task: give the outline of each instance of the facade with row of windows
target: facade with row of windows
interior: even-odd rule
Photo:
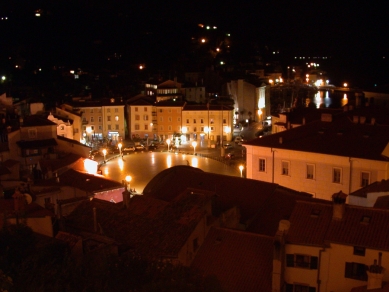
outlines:
[[[150,138],[159,140],[163,140],[177,136],[181,136],[186,141],[196,140],[209,141],[221,141],[221,139],[228,141],[232,140],[233,107],[225,105],[188,105],[184,102],[171,100],[154,103],[146,97],[139,96],[128,103],[128,111],[130,119],[130,136],[133,138]]]
[[[78,101],[63,105],[55,110],[58,116],[65,117],[73,118],[74,139],[86,144],[91,144],[106,139],[113,142],[114,145],[125,137],[126,124],[125,115],[125,106],[123,100],[116,100],[112,98],[108,100],[96,101],[87,100],[83,101]]]
[[[356,123],[341,115],[333,121],[328,122],[318,121],[286,131],[267,136],[244,143],[247,150],[247,177],[253,179],[276,183],[300,191],[311,193],[315,198],[329,199],[331,194],[340,191],[348,194],[368,185],[373,182],[389,178],[389,159],[384,150],[388,148],[389,134],[389,126],[365,124]]]

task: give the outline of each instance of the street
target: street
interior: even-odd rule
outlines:
[[[220,148],[214,149],[200,146],[195,149],[189,145],[181,145],[179,149],[167,151],[167,146],[160,148],[154,152],[148,151],[134,151],[132,154],[124,155],[122,159],[119,154],[107,155],[105,164],[102,158],[96,157],[100,164],[100,169],[104,177],[121,182],[129,175],[131,176],[131,188],[136,190],[137,193],[142,193],[144,188],[151,179],[157,174],[163,170],[170,167],[180,165],[187,165],[201,169],[206,172],[218,173],[218,174],[234,176],[241,176],[240,165],[244,165],[244,160],[238,158],[231,160],[223,158],[220,156],[222,150]],[[242,153],[242,146],[236,146],[238,150],[232,149],[228,149],[229,153],[233,151]]]

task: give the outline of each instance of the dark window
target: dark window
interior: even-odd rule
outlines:
[[[318,267],[318,257],[306,255],[298,254],[287,254],[286,257],[286,266],[289,267],[297,267],[311,269],[317,269]]]
[[[309,287],[308,285],[296,284],[286,284],[286,292],[316,292],[316,288],[314,287]]]
[[[356,247],[355,245],[354,249],[354,253],[353,253],[354,255],[365,256],[365,248],[363,247]]]
[[[366,271],[367,267],[365,264],[356,263],[352,262],[346,262],[345,267],[345,278],[349,278],[358,280],[367,281],[367,275]]]

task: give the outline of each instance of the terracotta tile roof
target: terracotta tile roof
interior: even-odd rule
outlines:
[[[23,118],[23,122],[21,126],[22,127],[28,127],[43,126],[52,125],[50,126],[55,126],[57,125],[53,122],[41,116],[37,115],[30,115],[32,116],[27,116]]]
[[[39,218],[48,216],[52,217],[56,216],[52,212],[47,209],[44,208],[34,202],[25,205],[25,216],[28,218]],[[0,199],[0,213],[6,213],[10,215],[10,216],[14,216],[14,200],[12,199]]]
[[[389,180],[380,180],[382,181],[375,182],[367,186],[350,193],[350,196],[354,196],[366,198],[368,193],[383,192],[389,192]]]
[[[16,142],[19,147],[23,149],[43,148],[45,148],[58,145],[55,139],[53,138],[48,139],[34,140],[29,141],[21,140]]]
[[[67,154],[59,156],[57,159],[41,159],[39,160],[39,164],[41,169],[44,173],[48,170],[50,170],[54,172],[59,170],[65,167],[70,167],[78,161],[81,160],[85,160],[79,155],[71,153],[67,153]]]
[[[258,232],[270,235],[274,235],[277,230],[280,219],[288,218],[292,212],[291,204],[297,199],[308,199],[312,197],[310,194],[302,193],[274,184],[256,180],[247,179],[204,172],[202,170],[188,166],[182,165],[169,168],[156,175],[146,186],[143,191],[143,196],[155,198],[169,202],[173,200],[178,194],[188,188],[193,188],[207,191],[211,191],[215,193],[217,206],[221,212],[236,206],[240,209],[241,223],[246,225],[253,232]]]
[[[287,236],[287,241],[291,243],[299,244],[323,246],[326,242],[330,242],[381,250],[389,250],[389,234],[387,231],[389,227],[389,210],[384,210],[346,205],[342,220],[332,220],[332,213],[333,208],[332,202],[324,203],[317,203],[298,201],[290,219],[291,226]]]
[[[88,174],[71,169],[70,169],[59,175],[59,182],[54,178],[37,182],[36,185],[39,186],[53,187],[56,186],[68,186],[72,187],[77,188],[88,193],[92,193],[104,190],[118,189],[123,187],[121,183],[108,179],[102,176]]]
[[[333,122],[316,121],[288,130],[248,141],[242,144],[248,145],[291,150],[349,157],[362,158],[383,161],[388,161],[389,157],[384,157],[382,154],[389,141],[389,125],[377,125],[354,123],[346,116],[333,117]]]
[[[123,187],[121,183],[103,177],[80,172],[72,169],[67,170],[67,171],[60,175],[60,183],[78,188],[87,192],[92,192],[104,190],[121,188]]]
[[[82,230],[93,232],[94,228],[93,215],[93,208],[96,208],[97,220],[99,229],[103,231],[104,235],[132,247],[134,252],[143,256],[151,258],[171,257],[175,258],[199,222],[203,218],[204,213],[201,207],[205,201],[209,200],[209,196],[197,193],[194,194],[189,191],[185,191],[174,200],[169,203],[141,196],[136,196],[131,199],[129,208],[124,208],[122,204],[115,204],[95,199],[83,202],[66,218],[66,225],[74,230]]]
[[[208,105],[206,104],[188,104],[184,106],[184,111],[207,111],[208,109]],[[235,108],[234,107],[229,105],[215,104],[209,104],[209,110],[212,111],[223,111],[221,110],[227,111],[231,111]]]
[[[255,291],[268,292],[272,291],[272,271],[273,249],[273,237],[257,235],[239,231],[217,228],[211,228],[203,244],[197,254],[191,266],[200,270],[206,275],[215,275],[222,284],[225,291],[238,291],[243,292],[248,291]]]

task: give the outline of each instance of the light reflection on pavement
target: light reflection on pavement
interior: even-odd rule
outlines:
[[[132,177],[131,184],[131,188],[135,188],[138,193],[142,193],[149,181],[156,175],[163,170],[178,165],[189,165],[200,169],[206,172],[210,172],[224,175],[235,176],[240,176],[240,172],[238,168],[228,166],[223,163],[209,158],[205,158],[186,154],[179,154],[163,152],[136,152],[129,155],[125,155],[122,159],[118,157],[108,161],[101,166],[102,174],[107,178],[117,181],[122,182],[128,174]]]

